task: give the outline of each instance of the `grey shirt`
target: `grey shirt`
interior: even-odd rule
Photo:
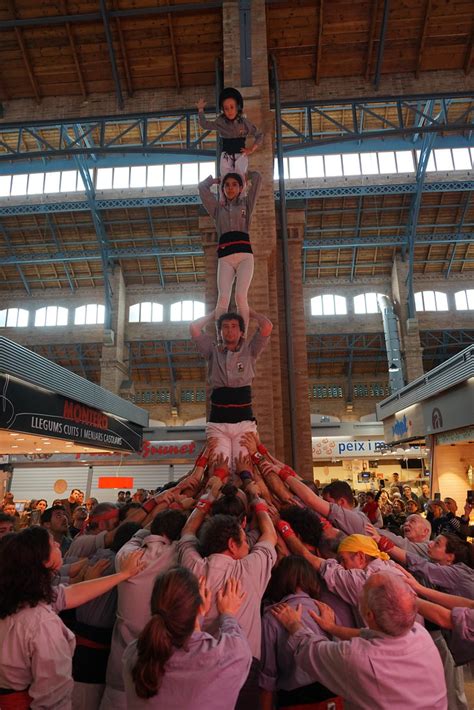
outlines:
[[[105,540],[107,533],[105,530],[96,534],[91,534],[77,535],[72,542],[67,552],[64,557],[65,562],[66,561],[72,560],[84,557],[90,557],[95,554],[97,550],[105,548]]]
[[[205,180],[199,183],[198,188],[201,200],[206,210],[213,219],[215,223],[218,237],[220,238],[222,234],[235,231],[249,233],[252,214],[261,186],[262,179],[260,173],[256,171],[249,172],[248,176],[251,182],[247,195],[244,197],[238,197],[230,202],[224,199],[221,201],[211,191],[213,180],[212,176],[208,176]]]
[[[132,642],[127,648],[124,654],[124,677],[128,710],[139,710],[143,708],[155,708],[161,710],[229,710],[235,706],[239,692],[247,677],[251,663],[251,653],[244,635],[236,619],[231,616],[225,615],[218,618],[218,630],[216,638],[202,631],[194,631],[183,649],[176,649],[167,663],[158,693],[150,699],[139,698],[136,693],[131,674],[132,669],[136,661],[136,642]]]
[[[204,111],[198,111],[198,117],[199,123],[202,128],[209,130],[216,130],[221,138],[240,138],[250,136],[255,137],[255,144],[259,146],[263,143],[263,133],[252,123],[245,116],[231,120],[221,115],[214,120],[210,120],[206,119]]]
[[[261,651],[261,625],[260,606],[262,597],[268,583],[277,556],[274,546],[267,542],[258,541],[246,557],[236,560],[227,555],[220,553],[213,554],[206,558],[202,557],[197,549],[197,538],[193,535],[184,535],[178,543],[179,564],[191,569],[197,577],[204,576],[212,598],[210,609],[203,622],[202,629],[217,637],[219,630],[219,615],[216,605],[216,594],[225,584],[230,577],[241,581],[243,591],[247,593],[240,608],[236,613],[236,617],[240,624],[249,642],[253,657],[259,659]]]
[[[463,563],[459,563],[450,565],[441,565],[437,563],[427,561],[419,556],[407,553],[406,558],[406,566],[409,571],[422,575],[424,579],[444,592],[461,596],[474,600],[474,571],[469,567]]]
[[[311,684],[314,680],[309,676],[305,677],[304,671],[299,673],[296,678],[297,671],[295,664],[294,654],[288,643],[289,634],[271,613],[272,606],[265,610],[262,621],[262,652],[259,685],[262,689],[273,692],[279,689],[290,691],[302,686]],[[309,614],[310,609],[318,614],[318,610],[312,598],[303,591],[283,598],[279,603],[285,603],[295,609],[300,603],[302,607],[302,624],[311,631],[314,635],[328,641],[329,637]]]
[[[446,684],[440,655],[429,634],[421,625],[415,623],[409,632],[402,636],[394,637],[367,629],[361,630],[361,637],[346,641],[322,641],[305,627],[289,637],[289,645],[295,656],[296,666],[304,675],[329,687],[346,701],[344,706],[346,710],[401,710],[406,707],[415,710],[447,710]]]
[[[344,508],[334,503],[330,503],[330,511],[327,517],[330,522],[336,527],[348,535],[355,534],[366,534],[366,525],[370,524],[370,521],[364,513],[358,510]]]
[[[177,564],[176,543],[172,543],[164,537],[159,535],[153,535],[147,530],[140,530],[118,551],[115,562],[117,571],[120,571],[121,560],[130,553],[139,550],[143,550],[143,561],[147,564],[143,571],[118,585],[118,599],[116,620],[113,631],[111,649],[107,669],[107,685],[117,690],[124,690],[122,674],[122,656],[127,645],[137,638],[151,616],[150,606],[151,594],[157,574],[171,568]]]
[[[208,382],[213,389],[223,387],[242,387],[251,385],[256,373],[256,362],[258,357],[269,342],[270,336],[263,336],[258,329],[249,341],[242,339],[238,350],[232,351],[217,345],[210,336],[203,332],[198,336],[193,338],[198,350],[208,362]]]

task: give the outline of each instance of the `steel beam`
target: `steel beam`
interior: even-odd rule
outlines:
[[[454,262],[456,250],[457,245],[463,243],[464,238],[464,234],[463,230],[465,222],[465,218],[470,204],[471,193],[467,192],[464,197],[464,203],[461,209],[460,219],[453,246],[448,266],[445,273],[445,279],[449,278],[451,272],[452,266]],[[474,239],[474,234],[472,238]]]
[[[374,81],[374,85],[377,90],[379,88],[381,72],[384,54],[385,43],[388,23],[390,6],[390,0],[384,0],[383,14],[382,19],[380,34],[378,45],[377,57]]]
[[[117,98],[118,107],[122,109],[124,104],[122,91],[115,53],[110,25],[110,19],[109,21],[110,14],[107,8],[106,0],[99,0],[100,11],[104,28],[108,50],[116,96]]]
[[[60,251],[61,247],[57,235],[56,228],[50,215],[51,214],[46,214],[46,220],[47,224],[57,250]],[[64,263],[63,261],[65,274],[71,290],[74,294],[75,288],[74,283],[73,283],[69,267],[66,261]]]
[[[8,248],[10,254],[12,258],[16,258],[16,253],[9,236],[7,232],[0,222],[0,232],[2,235]],[[16,268],[19,275],[22,283],[28,296],[31,296],[31,292],[30,287],[22,269],[20,265],[16,263]]]

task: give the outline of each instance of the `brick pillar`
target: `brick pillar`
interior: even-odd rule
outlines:
[[[104,332],[104,341],[100,363],[101,368],[100,377],[100,386],[118,395],[123,381],[129,380],[128,368],[124,361],[124,342],[126,311],[126,296],[125,285],[121,269],[116,266],[110,278],[112,293],[112,307],[111,332]]]
[[[408,262],[403,262],[398,255],[394,261],[392,272],[392,291],[393,297],[397,304],[397,315],[399,315],[401,343],[401,349],[404,357],[406,382],[408,383],[416,379],[424,374],[420,336],[418,319],[408,318],[408,293],[406,283],[408,268]]]
[[[258,360],[256,376],[253,383],[253,399],[260,435],[267,447],[283,460],[291,461],[291,446],[287,413],[287,379],[285,375],[286,357],[284,337],[285,323],[282,317],[282,285],[278,273],[281,269],[281,258],[277,250],[273,173],[274,116],[270,108],[270,89],[268,81],[268,65],[266,35],[260,31],[265,25],[265,0],[255,0],[252,4],[251,28],[252,34],[252,86],[241,88],[240,83],[240,43],[238,3],[225,0],[223,8],[224,52],[224,85],[237,87],[243,95],[246,116],[265,132],[263,147],[250,157],[250,170],[258,170],[262,175],[262,188],[254,213],[250,232],[255,262],[254,276],[249,293],[250,307],[272,319],[274,327],[270,343]],[[300,472],[312,478],[310,417],[307,384],[307,373],[301,269],[298,265],[293,276],[294,302],[292,306],[298,326],[297,330],[303,346],[297,357],[296,366],[298,407],[302,403],[298,416],[299,427],[297,460]],[[298,235],[291,249],[291,261],[299,265],[301,254],[301,243]]]
[[[313,479],[310,405],[308,391],[308,368],[303,286],[302,260],[301,256],[305,225],[305,214],[303,210],[292,210],[287,213],[289,263],[291,298],[291,317],[293,348],[294,371],[293,375],[296,404],[296,436],[297,448],[294,457],[296,470],[307,479]],[[283,385],[285,393],[289,385],[286,340],[286,316],[284,298],[283,255],[281,245],[278,246],[277,272],[279,277],[279,304],[280,316],[279,320],[282,325],[282,335],[280,345],[282,363],[284,363],[283,374]],[[291,447],[289,407],[283,407],[286,437],[285,444],[288,451]]]

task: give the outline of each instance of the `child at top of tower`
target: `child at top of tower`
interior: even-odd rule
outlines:
[[[204,113],[205,101],[201,98],[197,105],[199,122],[202,128],[210,130],[216,130],[222,141],[222,152],[220,158],[220,174],[223,176],[230,172],[238,172],[244,179],[248,168],[248,156],[254,152],[263,142],[263,133],[243,115],[243,98],[239,91],[231,87],[226,87],[221,93],[219,99],[219,107],[222,113],[213,121],[207,120]],[[246,139],[248,135],[254,137],[254,144],[250,147],[246,147]]]
[[[249,319],[249,309],[247,295],[253,274],[254,260],[249,235],[251,217],[261,186],[261,174],[255,171],[248,174],[252,182],[246,196],[242,195],[244,184],[242,176],[237,172],[230,172],[223,177],[221,185],[223,197],[221,200],[211,192],[211,185],[221,183],[219,178],[208,177],[198,185],[201,200],[206,210],[215,222],[218,239],[218,262],[217,275],[218,297],[215,315],[216,319],[228,311],[233,284],[236,280],[235,299],[238,312],[243,318],[246,332]]]

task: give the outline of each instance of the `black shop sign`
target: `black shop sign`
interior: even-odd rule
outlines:
[[[142,429],[139,425],[115,417],[58,394],[34,387],[10,376],[0,375],[0,428],[44,437],[60,439],[100,448],[135,452],[141,450],[142,440]]]

